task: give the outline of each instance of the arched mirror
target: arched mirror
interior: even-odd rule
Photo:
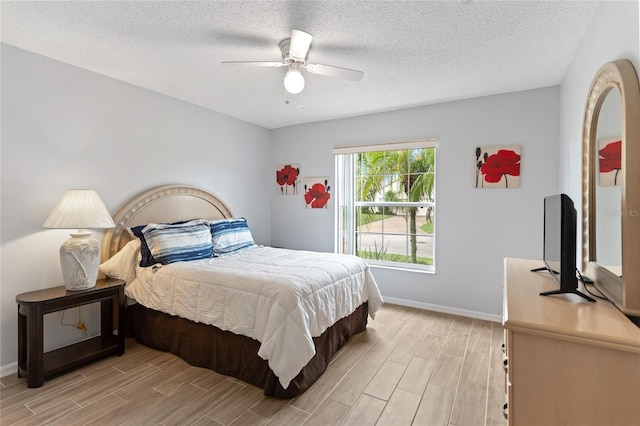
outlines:
[[[586,106],[583,133],[583,195],[582,200],[583,228],[583,251],[582,268],[595,282],[596,287],[627,315],[640,317],[640,92],[637,76],[632,64],[627,60],[619,60],[603,65],[592,82]]]

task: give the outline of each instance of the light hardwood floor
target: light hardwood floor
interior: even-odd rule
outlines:
[[[157,425],[303,425],[506,425],[501,408],[504,401],[504,378],[501,348],[503,333],[501,324],[393,305],[385,303],[365,332],[353,337],[336,356],[323,376],[304,394],[291,400],[281,400],[263,396],[260,389],[209,370],[191,366],[171,354],[156,351],[128,340],[125,355],[105,359],[46,382],[42,388],[28,389],[25,380],[12,375],[0,379],[0,424],[5,425],[49,424],[54,425]]]

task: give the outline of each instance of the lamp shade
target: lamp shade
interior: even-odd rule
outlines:
[[[62,198],[58,202],[49,216],[42,226],[46,228],[69,229],[113,228],[115,225],[109,212],[104,203],[95,190],[73,189],[66,191]]]
[[[111,228],[115,226],[111,216],[102,200],[94,190],[68,190],[59,201],[43,225],[46,228],[79,229],[76,233],[71,233],[71,238],[63,243],[59,250],[62,273],[66,288],[73,291],[90,289],[95,286],[97,278],[100,259],[100,245],[98,241],[90,237],[92,233],[84,229],[101,228]]]

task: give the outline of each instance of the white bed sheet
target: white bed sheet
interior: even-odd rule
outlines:
[[[163,266],[152,272],[152,268],[139,268],[137,278],[125,288],[126,294],[146,307],[195,321],[204,323],[258,340],[261,344],[258,355],[267,361],[285,390],[293,379],[315,354],[315,347],[312,338],[318,336],[340,319],[349,315],[364,302],[368,301],[369,314],[373,319],[383,300],[367,264],[362,260],[354,256],[256,246],[228,256],[197,261],[176,263]]]

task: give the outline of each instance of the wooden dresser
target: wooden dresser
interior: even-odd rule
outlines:
[[[558,288],[557,281],[547,273],[529,271],[543,265],[542,261],[507,258],[504,264],[505,269],[503,322],[505,329],[505,386],[508,404],[505,408],[510,425],[599,425],[640,425],[640,329],[610,303],[599,298],[596,303],[588,302],[576,295],[539,296],[540,292]]]

